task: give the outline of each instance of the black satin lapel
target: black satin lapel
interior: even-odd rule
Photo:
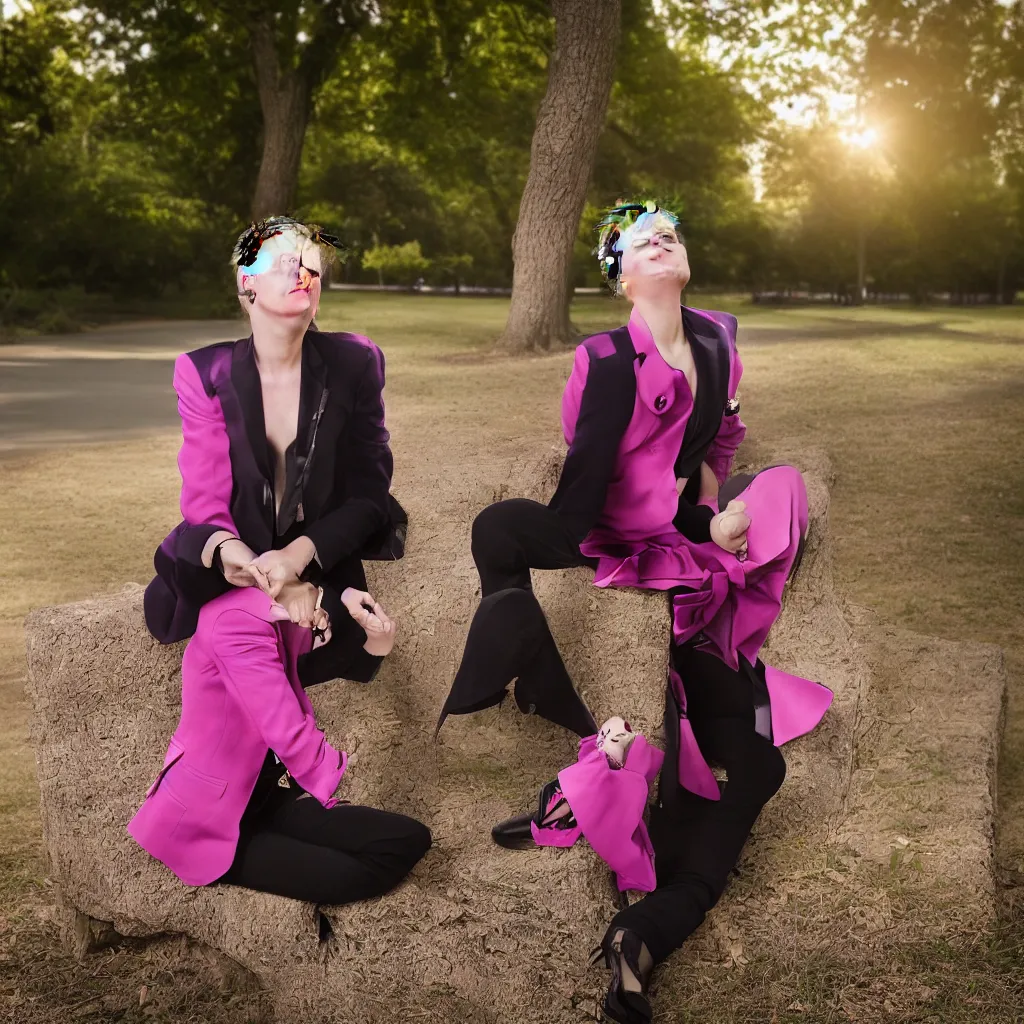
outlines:
[[[308,331],[304,340],[302,354],[299,409],[296,440],[296,454],[303,459],[310,450],[316,417],[320,409],[321,398],[327,385],[326,374],[326,364],[321,354],[316,340],[317,332]]]
[[[278,517],[278,530],[283,536],[299,518],[299,511],[302,506],[302,522],[311,515],[311,510],[306,507],[305,492],[308,486],[311,467],[308,463],[318,422],[323,410],[322,403],[326,390],[326,365],[316,342],[317,332],[308,331],[303,341],[300,378],[300,395],[296,438],[286,455],[286,481],[284,495]]]
[[[770,695],[767,686],[765,664],[759,659],[752,665],[740,655],[740,668],[747,676],[752,684],[753,700],[755,716],[755,732],[762,736],[770,742],[774,742],[771,717]]]
[[[698,384],[696,399],[685,429],[677,464],[678,468],[684,457],[694,446],[701,433],[701,427],[706,419],[708,396],[715,391],[715,365],[710,348],[716,340],[707,338],[704,333],[695,329],[692,317],[687,317],[685,307],[683,313],[684,330],[693,356]]]
[[[697,369],[698,379],[697,409],[701,422],[723,409],[728,383],[729,361],[728,347],[715,325],[707,320],[692,313],[684,307],[683,312],[684,327],[687,333]]]
[[[707,447],[718,433],[728,389],[729,361],[728,344],[713,323],[683,307],[683,324],[695,363],[698,385],[696,400],[685,430],[680,452],[676,462],[676,477],[690,477],[703,459]],[[697,450],[701,455],[696,467],[689,464]]]
[[[665,708],[664,717],[665,755],[661,772],[659,776],[658,801],[661,807],[672,810],[678,803],[680,786],[678,765],[680,741],[680,721],[681,711],[672,686],[671,681],[667,681],[665,689]]]
[[[266,426],[261,383],[256,361],[253,341],[251,335],[248,340],[238,345],[235,351],[232,367],[232,383],[238,396],[249,444],[258,470],[268,484],[273,479],[266,434]]]

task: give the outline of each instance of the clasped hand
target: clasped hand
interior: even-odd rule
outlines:
[[[326,610],[316,607],[318,589],[311,584],[301,582],[299,577],[315,554],[315,550],[308,538],[300,537],[284,548],[266,552],[258,556],[241,540],[229,540],[220,547],[221,562],[225,579],[236,587],[258,586],[285,612],[290,620],[304,627],[324,632],[323,643],[330,639],[330,620]],[[392,650],[397,628],[381,606],[369,593],[346,587],[341,596],[342,602],[349,614],[365,631],[367,638],[364,648],[370,654],[385,656]]]
[[[746,560],[748,548],[746,535],[750,525],[750,519],[745,510],[746,506],[745,502],[734,499],[721,511],[712,518],[710,525],[711,538],[715,544],[724,550],[735,555],[741,561]],[[700,465],[700,500],[717,497],[719,491],[719,485],[716,476],[706,462]],[[687,479],[676,479],[676,492],[681,496],[687,482]]]
[[[317,638],[324,644],[331,639],[330,620],[327,611],[318,606],[319,589],[308,583],[295,580],[287,583],[281,588],[275,601],[275,608],[281,608],[281,618],[287,618],[302,627],[316,630],[323,635]]]
[[[247,568],[258,586],[273,599],[277,599],[284,586],[298,579],[314,556],[315,549],[311,541],[304,537],[300,537],[282,549],[268,551],[251,559]]]
[[[236,587],[258,586],[270,597],[276,601],[286,584],[297,581],[314,555],[313,544],[302,536],[281,550],[271,550],[257,556],[247,544],[237,538],[225,541],[218,547],[223,574],[226,581]]]
[[[386,656],[391,650],[394,644],[397,628],[396,623],[388,617],[381,605],[369,593],[358,591],[350,587],[344,590],[341,595],[342,602],[356,623],[364,629],[367,637],[364,650],[373,655]]]
[[[746,506],[744,501],[734,499],[720,512],[712,518],[710,526],[711,538],[720,548],[737,556],[741,562],[747,558],[747,534],[750,524],[750,517],[745,513]]]

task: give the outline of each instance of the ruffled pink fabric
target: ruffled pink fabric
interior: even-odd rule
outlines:
[[[780,746],[811,731],[818,725],[834,699],[834,693],[822,684],[786,673],[771,666],[766,666],[766,682],[769,693],[773,738],[776,746]]]
[[[834,699],[833,691],[820,684],[765,665],[765,677],[769,693],[773,741],[777,747],[811,731],[818,725]],[[679,725],[678,775],[679,784],[691,792],[710,800],[721,799],[718,784],[700,749],[688,718],[685,690],[682,680],[674,669],[669,669],[669,682],[681,711]]]
[[[689,588],[672,599],[673,632],[676,643],[686,643],[701,634],[700,647],[736,670],[741,656],[753,665],[781,609],[782,595],[808,522],[807,491],[798,469],[777,466],[758,473],[740,496],[751,522],[747,537],[747,558],[742,561],[711,542],[700,544],[681,536],[672,523],[678,501],[674,463],[693,404],[685,377],[664,363],[643,320],[635,313],[628,326],[637,352],[637,394],[633,418],[622,442],[601,521],[580,546],[582,554],[597,560],[594,585],[663,590]],[[624,770],[612,770],[589,736],[581,742],[578,762],[558,775],[579,827],[569,830],[533,829],[539,845],[570,846],[582,835],[617,874],[619,888],[654,889],[653,853],[642,818],[647,799],[647,777],[631,751]],[[778,746],[815,728],[834,696],[822,685],[767,667],[774,739]],[[686,699],[681,680],[673,671],[670,676],[680,707],[679,781],[686,789],[712,801],[721,798],[718,783],[702,755],[686,713]],[[746,429],[738,417],[724,424],[706,459],[722,484]],[[563,401],[563,419],[567,442],[571,442],[585,370],[585,352],[580,352]],[[728,395],[734,398],[742,368],[733,348]],[[735,324],[726,324],[721,314],[704,313],[734,337]],[[644,742],[642,750],[655,751],[659,767],[664,755]],[[716,499],[701,501],[719,512]]]
[[[534,822],[532,829],[535,841],[542,846],[569,847],[582,835],[616,875],[616,882],[620,891],[631,889],[649,892],[655,889],[654,852],[643,817],[648,799],[649,785],[657,776],[663,761],[663,752],[647,743],[646,738],[639,734],[631,745],[625,765],[619,769],[611,769],[604,754],[596,748],[596,735],[581,739],[577,762],[558,773],[559,783],[577,821],[576,829],[539,828]]]
[[[690,589],[673,599],[673,630],[676,643],[685,643],[700,632],[707,638],[705,647],[734,669],[738,667],[738,653],[753,663],[781,609],[782,594],[808,521],[806,489],[800,472],[791,466],[779,466],[760,472],[739,496],[751,521],[747,536],[748,556],[744,562],[710,542],[698,545],[676,532],[633,542],[605,539],[595,530],[580,547],[583,554],[599,559],[594,581],[597,587],[615,586],[667,590],[681,585]]]

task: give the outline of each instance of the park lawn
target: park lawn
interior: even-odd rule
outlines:
[[[838,470],[831,512],[839,584],[851,600],[874,609],[889,621],[925,634],[998,643],[1006,650],[1010,684],[1008,723],[1000,769],[999,875],[1005,887],[1003,944],[982,940],[967,949],[923,946],[892,951],[904,970],[917,971],[929,994],[910,1021],[1013,1021],[1024,1000],[1019,959],[1024,909],[1024,574],[1020,569],[1024,522],[1024,318],[1019,310],[763,309],[740,300],[692,296],[693,305],[731,308],[760,339],[743,347],[742,411],[751,437],[772,444],[785,438],[826,448]],[[56,947],[48,907],[32,752],[26,737],[21,619],[32,607],[100,594],[149,577],[153,547],[177,518],[176,436],[163,436],[7,458],[0,493],[0,559],[8,585],[0,591],[0,914],[0,1003],[14,999],[17,1021],[85,1020],[242,1022],[259,1011],[259,995],[231,992],[216,966],[197,956],[178,965],[176,943],[128,944],[77,964]],[[325,298],[320,326],[366,332],[380,342],[388,357],[387,403],[401,481],[403,431],[429,431],[437,440],[439,474],[485,449],[500,458],[557,436],[557,397],[572,359],[566,352],[509,361],[488,351],[508,307],[505,299],[331,294]],[[844,950],[832,948],[796,971],[781,972],[764,950],[742,971],[720,969],[680,1021],[847,1021],[838,1008],[843,990],[858,987],[881,1018],[885,983],[845,964]],[[595,296],[576,302],[573,320],[585,331],[621,324],[626,308]],[[138,1008],[140,986],[151,988],[147,1006]]]

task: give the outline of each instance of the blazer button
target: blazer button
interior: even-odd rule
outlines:
[[[663,395],[659,395],[655,400],[654,406],[656,411],[661,412],[665,408],[667,404],[667,398]]]

